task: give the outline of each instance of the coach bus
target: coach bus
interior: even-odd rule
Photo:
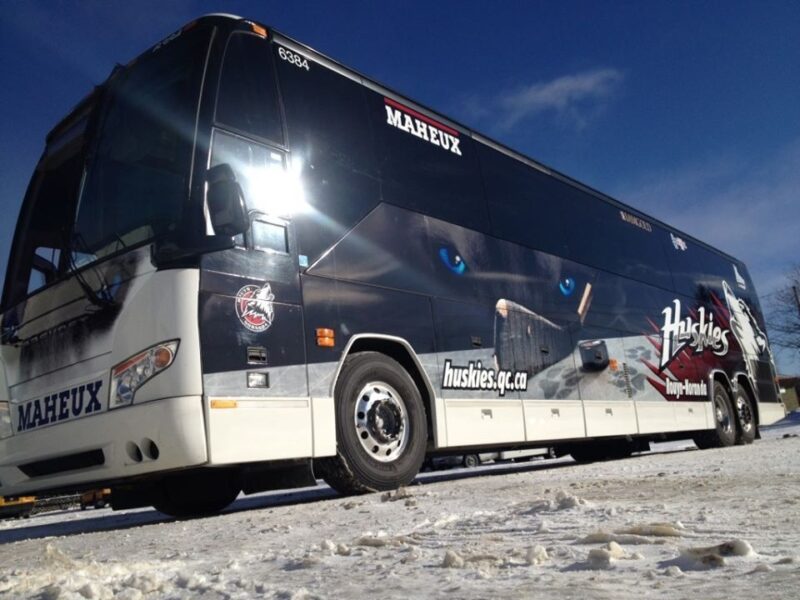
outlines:
[[[736,259],[471,130],[269,28],[237,17],[215,14],[195,20],[112,73],[51,130],[20,210],[3,289],[0,385],[0,496],[110,487],[115,508],[150,505],[176,517],[213,513],[227,506],[238,494],[325,481],[344,494],[388,489],[412,482],[427,455],[547,447],[585,461],[627,456],[655,440],[692,437],[700,448],[750,443],[761,426],[784,416],[762,314],[748,269]]]

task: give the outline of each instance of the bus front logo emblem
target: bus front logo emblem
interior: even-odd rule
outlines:
[[[262,287],[255,285],[247,285],[240,288],[236,295],[235,302],[236,314],[243,326],[252,332],[262,332],[266,330],[272,325],[274,317],[274,310],[273,305],[274,295],[268,282]]]

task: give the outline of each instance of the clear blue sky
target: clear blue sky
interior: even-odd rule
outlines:
[[[20,203],[48,130],[94,85],[105,79],[115,62],[125,62],[197,15],[221,11],[238,14],[268,24],[392,87],[551,166],[662,219],[746,261],[763,298],[773,291],[790,265],[800,261],[800,1],[615,2],[267,2],[217,1],[73,2],[0,0],[0,209],[0,272],[2,276]],[[779,370],[800,372],[800,360],[778,355]]]

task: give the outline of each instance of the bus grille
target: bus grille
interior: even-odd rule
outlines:
[[[104,452],[100,449],[96,449],[87,451],[19,465],[18,468],[27,476],[32,478],[46,476],[68,471],[73,471],[105,464]]]

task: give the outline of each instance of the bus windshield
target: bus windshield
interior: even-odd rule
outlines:
[[[71,247],[73,267],[78,267],[130,246],[139,244],[174,230],[179,222],[189,191],[189,178],[194,138],[196,116],[209,33],[201,28],[182,34],[140,58],[113,81],[108,105],[100,126],[99,136],[78,205]]]

